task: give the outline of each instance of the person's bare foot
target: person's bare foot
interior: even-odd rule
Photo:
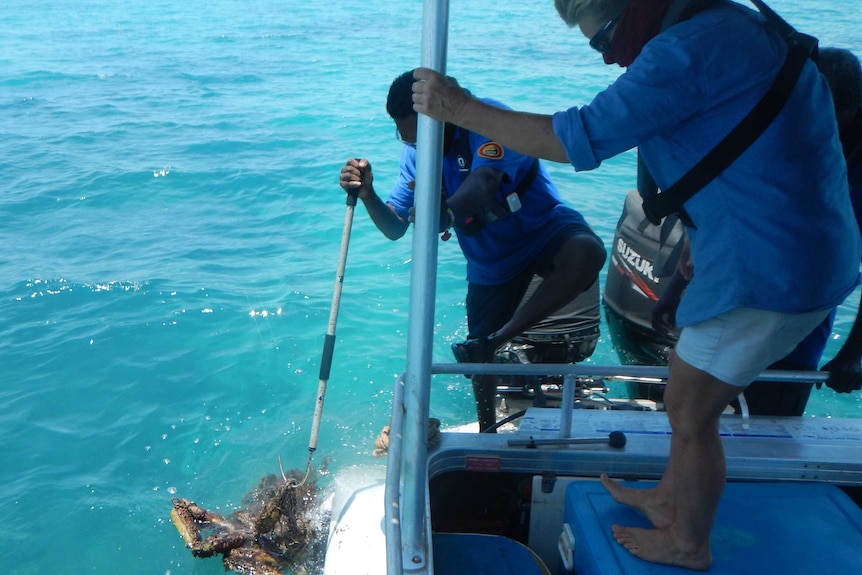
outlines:
[[[675,516],[675,512],[672,502],[655,489],[639,489],[624,487],[617,482],[609,478],[606,474],[602,474],[600,478],[602,484],[616,502],[632,507],[641,512],[651,522],[653,526],[659,529],[670,526]]]
[[[677,566],[695,570],[707,570],[712,562],[711,552],[707,541],[706,545],[686,544],[673,536],[670,528],[656,529],[647,529],[612,525],[614,539],[633,555],[646,561]]]

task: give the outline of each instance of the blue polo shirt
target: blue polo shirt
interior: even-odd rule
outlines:
[[[698,229],[688,229],[695,272],[680,305],[676,319],[681,326],[692,325],[742,306],[790,314],[829,309],[841,303],[857,284],[861,242],[847,191],[847,176],[828,87],[812,61],[807,63],[787,104],[759,139],[720,175],[683,205]],[[636,146],[660,188],[670,187],[717,144],[756,104],[770,86],[785,57],[787,45],[756,12],[735,4],[722,3],[666,30],[647,43],[638,57],[618,80],[586,106],[557,113],[553,119],[554,129],[576,170],[594,169],[605,159]]]
[[[563,204],[556,188],[540,162],[539,170],[531,187],[521,197],[521,208],[502,219],[485,225],[476,235],[467,235],[456,230],[456,234],[467,263],[467,278],[469,282],[484,285],[499,285],[511,279],[526,269],[555,234],[570,224],[587,226],[582,214]],[[472,155],[471,171],[486,165],[506,174],[495,199],[501,205],[505,204],[505,196],[514,191],[530,170],[535,159],[502,147],[479,135],[468,132]],[[386,201],[394,207],[397,214],[406,219],[414,202],[414,192],[407,185],[415,179],[415,149],[406,145],[401,154],[400,171],[396,184]],[[443,158],[442,191],[448,197],[456,194],[467,175],[459,169],[457,145]],[[492,100],[482,100],[494,106],[506,107]],[[459,127],[455,135],[456,139],[463,136]]]

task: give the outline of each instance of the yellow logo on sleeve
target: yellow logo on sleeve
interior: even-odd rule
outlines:
[[[480,157],[488,159],[497,160],[502,159],[504,155],[504,148],[495,142],[487,142],[478,148],[477,155]]]

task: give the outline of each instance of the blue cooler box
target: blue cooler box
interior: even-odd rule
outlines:
[[[805,483],[728,483],[721,500],[711,538],[713,561],[709,573],[734,574],[862,575],[862,510],[839,488],[827,484]],[[569,572],[561,565],[559,574],[593,575],[692,574],[690,570],[650,563],[634,557],[613,539],[611,524],[651,528],[645,517],[633,509],[616,503],[598,481],[573,482],[566,491],[564,522],[574,535],[573,551],[567,563],[575,569]],[[629,487],[651,487],[654,483],[625,483]]]

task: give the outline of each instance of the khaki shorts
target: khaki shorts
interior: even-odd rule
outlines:
[[[730,385],[746,387],[760,375],[768,366],[784,357],[828,315],[829,309],[801,314],[787,314],[748,308],[739,308],[683,329],[675,349],[676,355],[690,365]]]

